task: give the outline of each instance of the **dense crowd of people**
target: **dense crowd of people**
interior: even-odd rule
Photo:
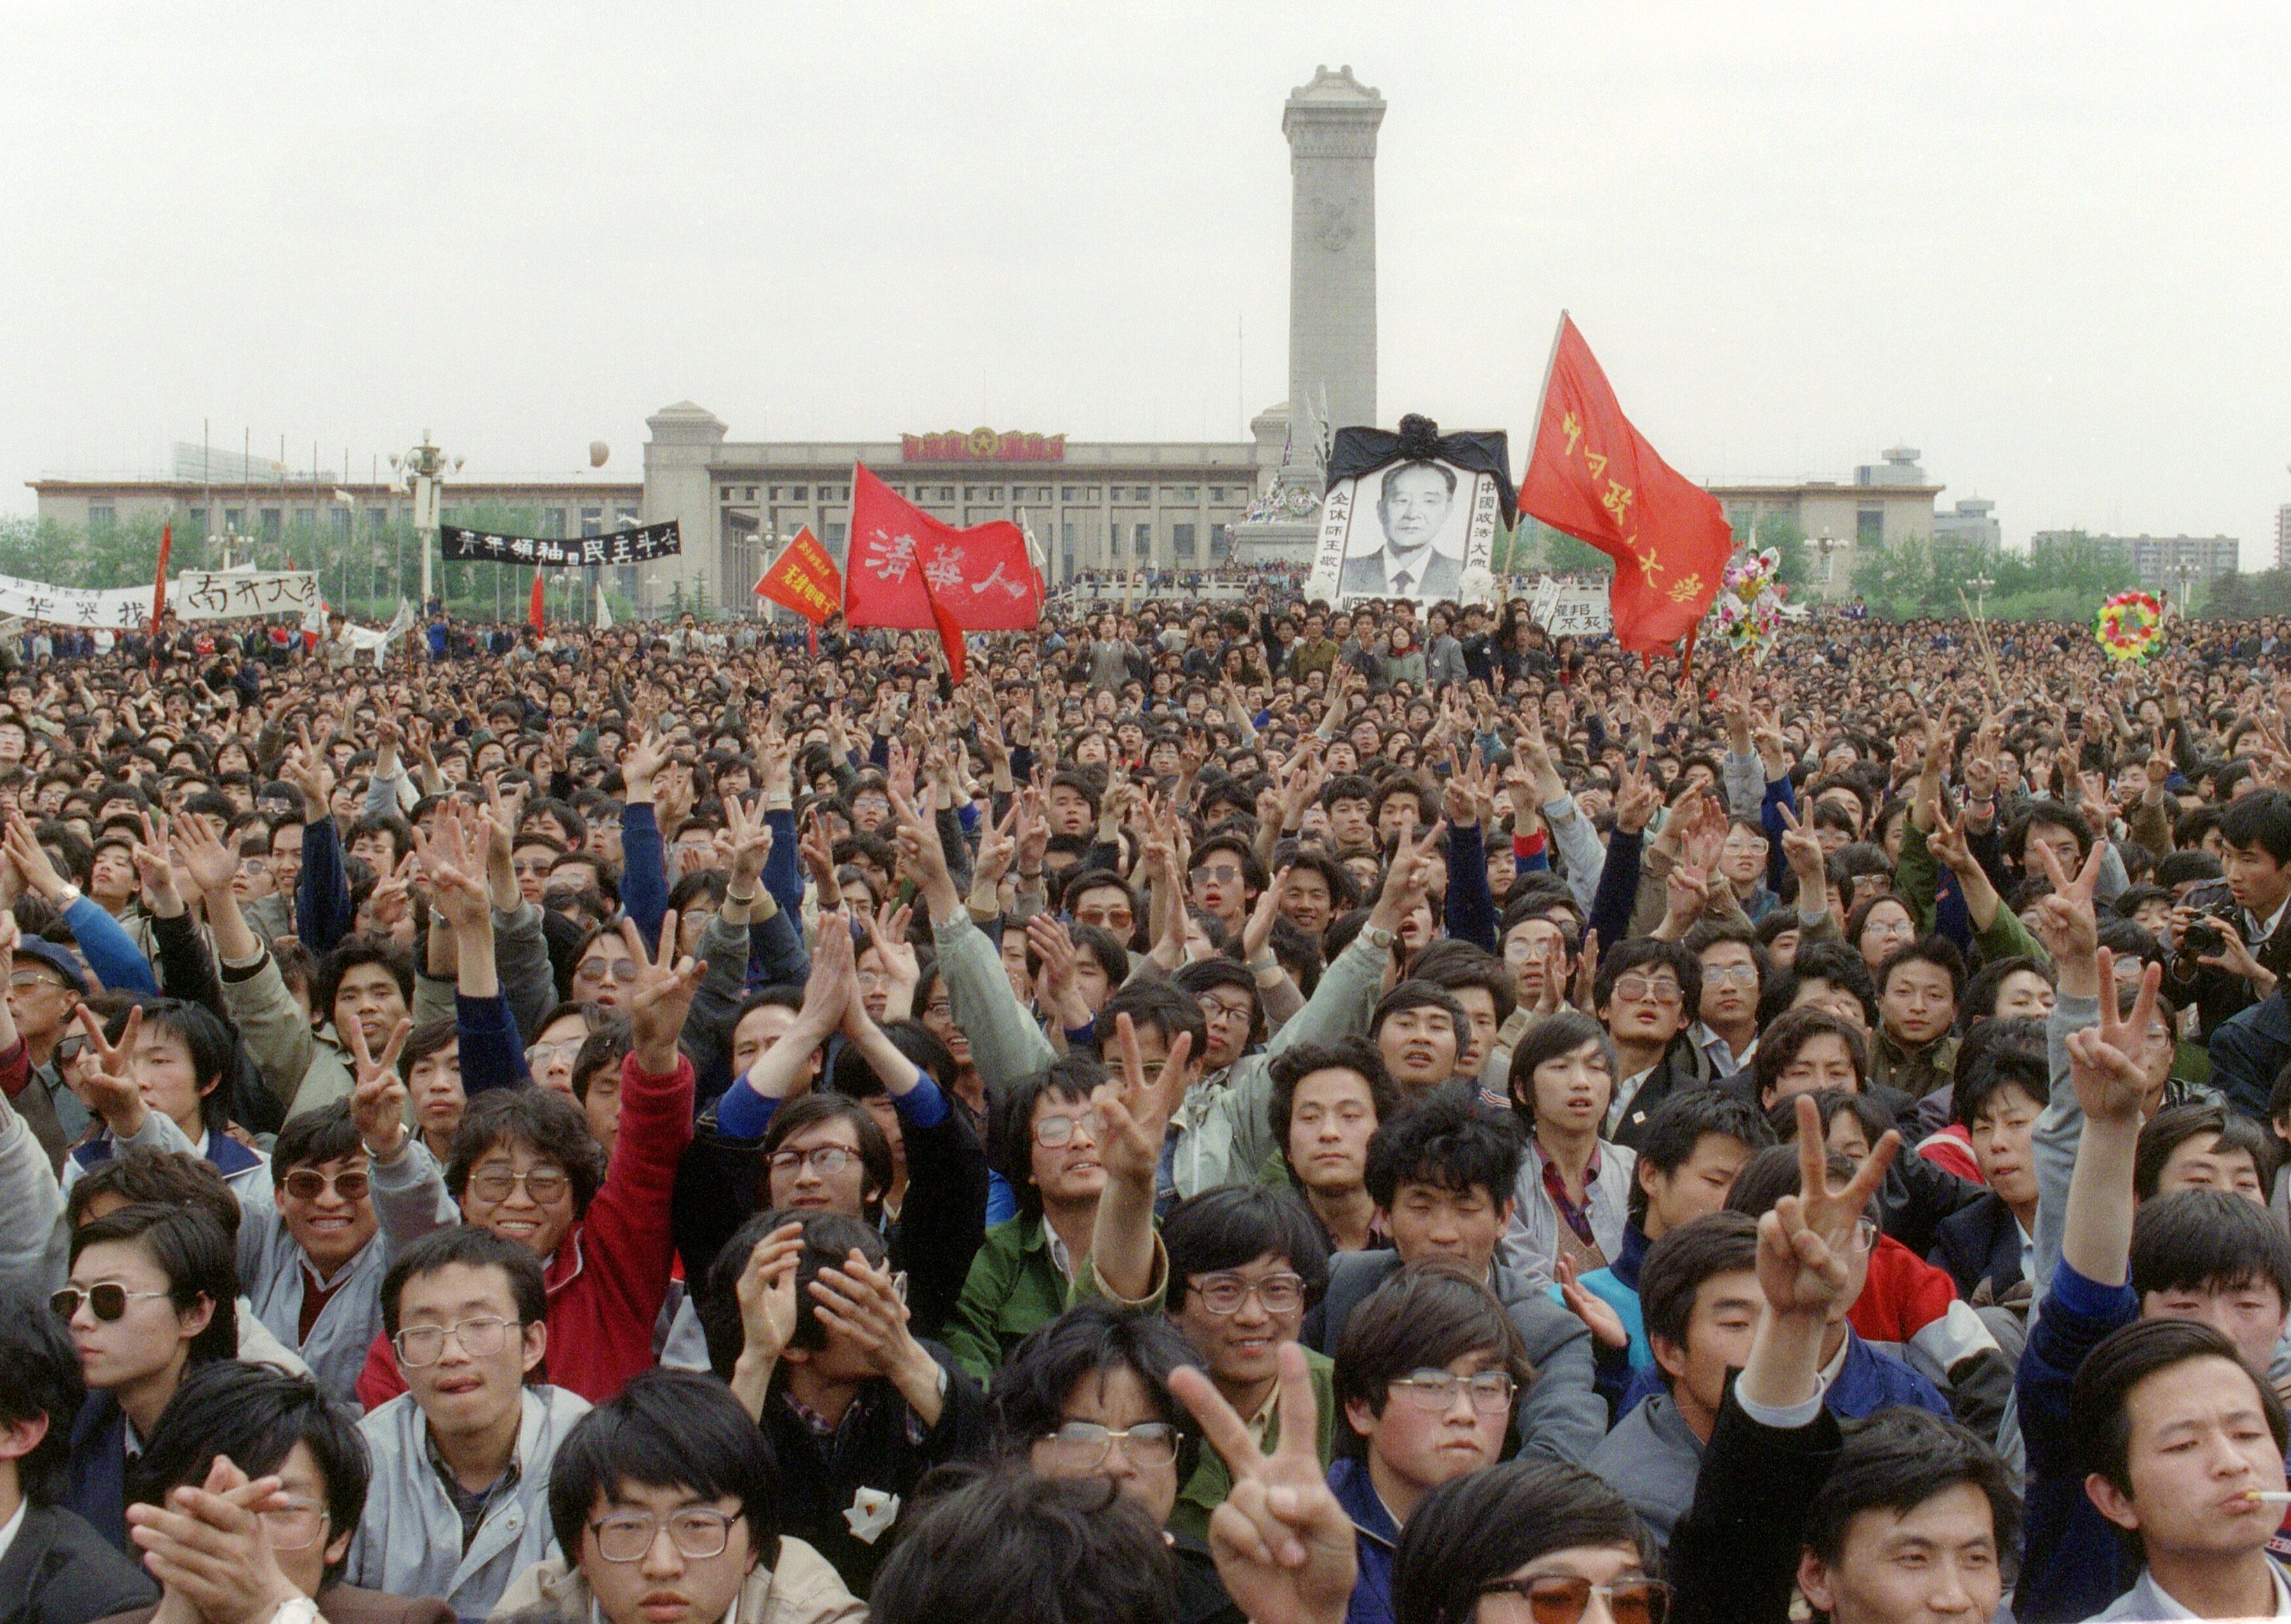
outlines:
[[[176,1624],[800,1624],[843,1620],[1311,1624],[1913,1624],[2288,1615],[2285,1393],[2291,1392],[2291,686],[2280,623],[2180,624],[2150,663],[2118,668],[2076,631],[1829,618],[1795,626],[1756,664],[1706,646],[1690,670],[1545,633],[1525,607],[1329,606],[1265,577],[1235,606],[1162,598],[1055,608],[1037,633],[974,639],[959,679],[930,633],[666,624],[516,635],[437,623],[378,667],[346,637],[247,626],[19,647],[0,725],[0,1620]]]

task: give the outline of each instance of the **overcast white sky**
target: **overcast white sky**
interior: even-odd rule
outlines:
[[[1965,4],[502,4],[8,5],[0,14],[0,511],[28,511],[40,471],[161,471],[170,440],[214,440],[364,468],[430,429],[476,472],[571,471],[596,437],[634,478],[648,412],[687,396],[718,413],[736,439],[869,437],[987,423],[1081,438],[1225,438],[1285,392],[1289,174],[1280,103],[1320,63],[1347,63],[1389,101],[1378,163],[1381,414],[1508,430],[1524,457],[1555,315],[1571,308],[1638,425],[1692,477],[1837,477],[1905,439],[1955,498],[1993,497],[2012,543],[2049,526],[2239,535],[2247,568],[2272,564],[2275,507],[2291,497],[2286,270],[2291,264],[2291,7]]]

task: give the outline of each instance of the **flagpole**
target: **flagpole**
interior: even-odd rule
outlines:
[[[1538,424],[1539,436],[1552,378],[1555,371],[1556,358],[1570,318],[1568,311],[1564,307],[1556,323],[1536,409],[1531,421]],[[1531,445],[1530,470],[1532,469],[1535,447]]]

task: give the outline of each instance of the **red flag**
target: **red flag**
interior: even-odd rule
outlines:
[[[752,589],[755,595],[790,608],[816,627],[839,610],[843,596],[843,581],[835,561],[806,526]]]
[[[1563,312],[1530,466],[1518,491],[1519,510],[1607,553],[1617,561],[1610,596],[1615,636],[1621,646],[1651,659],[1694,631],[1714,599],[1734,542],[1718,501],[1669,467],[1626,418],[1608,382],[1572,320]]]
[[[961,529],[944,524],[894,494],[863,465],[854,464],[853,513],[845,588],[845,612],[850,625],[909,629],[937,627],[954,681],[964,679],[963,631],[1033,630],[1040,621],[1041,589],[1019,526],[1005,520]]]
[[[151,631],[156,634],[165,607],[165,595],[168,567],[172,546],[172,524],[171,520],[163,523],[162,539],[159,546],[154,603],[151,620]]]
[[[544,600],[544,579],[541,567],[535,567],[529,606],[528,621],[537,633],[545,631]]]

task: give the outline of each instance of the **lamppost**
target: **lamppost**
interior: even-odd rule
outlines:
[[[1831,556],[1839,543],[1826,527],[1814,543],[1822,559],[1825,601],[1834,601],[1837,595],[1831,570]]]
[[[436,551],[439,484],[444,473],[460,470],[465,459],[456,456],[448,460],[446,453],[431,443],[426,427],[422,444],[390,460],[391,467],[413,478],[415,502],[414,527],[422,538],[421,591],[423,615],[429,614],[432,598],[432,558]]]
[[[1975,619],[1985,623],[1985,593],[1996,584],[1994,580],[1985,575],[1985,572],[1969,580],[1966,583],[1975,593]]]
[[[2178,583],[2179,592],[2174,601],[2178,613],[2184,618],[2188,613],[2188,598],[2191,580],[2194,573],[2191,563],[2183,556],[2176,564],[2172,572]]]

